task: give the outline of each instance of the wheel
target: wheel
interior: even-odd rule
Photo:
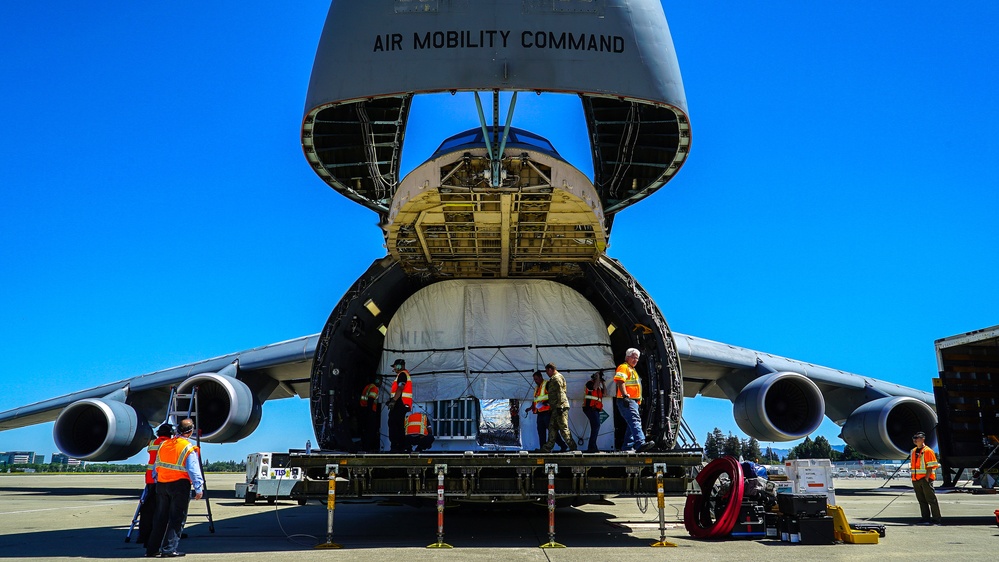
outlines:
[[[276,498],[274,497],[268,497],[267,499],[267,503],[270,505],[274,505],[276,502]]]
[[[254,505],[256,501],[256,493],[254,492],[247,491],[244,498],[244,505]]]
[[[299,499],[298,501],[298,505],[301,506],[302,506],[306,505],[308,500],[306,499]]]

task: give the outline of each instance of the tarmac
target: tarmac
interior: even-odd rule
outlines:
[[[512,509],[496,506],[447,508],[444,513],[444,541],[453,549],[431,549],[426,546],[437,542],[437,510],[416,508],[389,501],[342,501],[335,508],[332,541],[342,547],[335,550],[315,548],[327,540],[327,505],[314,502],[302,507],[289,500],[247,506],[234,497],[234,484],[245,477],[241,474],[208,474],[214,531],[210,531],[205,502],[192,502],[181,551],[188,553],[185,560],[328,560],[331,556],[353,560],[552,560],[708,560],[747,561],[790,559],[821,560],[883,560],[992,561],[999,558],[999,530],[994,513],[999,507],[999,495],[973,494],[970,488],[937,492],[945,525],[937,527],[917,527],[919,508],[908,481],[869,479],[835,479],[837,501],[852,523],[870,522],[886,525],[886,536],[876,545],[839,544],[816,546],[747,539],[703,541],[690,538],[682,523],[684,497],[666,497],[666,539],[677,547],[651,547],[660,537],[656,500],[610,497],[606,504],[557,509],[555,513],[555,541],[567,548],[539,548],[549,542],[547,509],[533,507]],[[144,549],[135,543],[136,528],[129,543],[125,541],[142,486],[142,475],[97,475],[0,474],[0,557],[24,560],[143,558]]]

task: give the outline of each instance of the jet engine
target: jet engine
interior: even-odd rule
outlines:
[[[53,437],[58,449],[74,458],[90,461],[105,461],[124,460],[140,452],[152,438],[153,432],[144,416],[123,401],[110,397],[79,400],[71,404],[62,411],[54,424]]]
[[[824,417],[825,407],[821,392],[814,382],[800,374],[792,372],[775,372],[755,379],[742,390],[734,402],[734,416],[738,425],[745,433],[762,441],[787,441],[804,437],[818,428]]]
[[[201,440],[216,443],[235,442],[247,436],[254,431],[260,422],[262,409],[260,402],[248,386],[235,378],[217,373],[203,373],[184,380],[177,388],[178,395],[191,394],[192,390],[197,386],[198,426],[201,431]],[[188,399],[178,399],[178,411],[185,411],[189,408]]]
[[[936,447],[936,436],[932,430],[937,424],[937,418],[933,409],[923,401],[910,397],[898,396],[881,398],[864,404],[856,409],[847,419],[842,428],[841,438],[861,454],[880,459],[901,459],[906,458],[912,446],[911,436],[918,431],[927,433],[926,444],[932,448]]]

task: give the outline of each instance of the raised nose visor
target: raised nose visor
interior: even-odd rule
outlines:
[[[524,131],[513,130],[500,166],[500,180],[495,182],[484,142],[475,142],[474,130],[464,134],[472,141],[457,145],[449,152],[439,153],[406,176],[396,191],[385,227],[387,249],[410,274],[427,274],[437,277],[549,277],[578,273],[580,262],[593,262],[606,250],[607,240],[602,206],[598,194],[587,177],[559,157],[545,140]]]

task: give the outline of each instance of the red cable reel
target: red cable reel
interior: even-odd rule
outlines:
[[[738,460],[730,456],[725,456],[711,462],[699,472],[695,479],[702,492],[688,494],[684,514],[684,523],[689,534],[695,538],[706,539],[721,538],[731,533],[737,521],[744,493],[743,471]],[[716,483],[722,474],[727,474],[732,482],[728,490],[721,495],[712,495]],[[712,518],[711,499],[727,502],[721,515],[714,522]]]

